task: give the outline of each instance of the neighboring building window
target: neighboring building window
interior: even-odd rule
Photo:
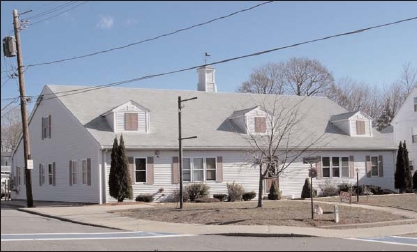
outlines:
[[[53,176],[54,178],[53,173],[53,168],[52,164],[48,164],[48,169],[49,185],[53,185]]]
[[[413,127],[412,130],[412,143],[417,143],[417,127]]]
[[[40,177],[41,184],[40,182],[41,186],[45,184],[45,168],[43,164],[41,164],[40,169],[40,173],[41,179]]]
[[[365,121],[363,121],[357,120],[356,123],[356,127],[357,135],[364,135],[365,133]]]
[[[371,175],[373,176],[377,176],[379,175],[378,170],[379,172],[378,165],[378,157],[376,156],[372,156],[371,159]]]
[[[349,158],[347,157],[323,157],[322,160],[322,171],[323,177],[344,177],[349,178]]]
[[[255,132],[258,133],[266,133],[266,117],[255,117]]]
[[[191,182],[216,181],[216,158],[183,158],[183,165],[182,163],[183,171],[183,181]]]
[[[82,182],[83,184],[87,184],[87,160],[82,160]]]
[[[49,138],[51,138],[51,116],[47,116],[49,117],[43,117],[42,120],[42,139]]]
[[[135,158],[135,182],[146,182],[146,158]]]
[[[138,113],[125,113],[125,130],[129,130],[136,131],[138,130]]]
[[[77,184],[77,161],[73,160],[72,163],[71,171],[71,175],[72,185]]]
[[[417,97],[414,97],[414,112],[417,112]]]

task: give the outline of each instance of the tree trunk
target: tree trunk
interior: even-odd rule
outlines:
[[[259,186],[258,199],[258,203],[257,207],[261,208],[263,204],[262,199],[263,186],[261,185],[263,185],[262,181],[263,183],[262,168],[262,164],[260,164],[259,170],[260,168]]]

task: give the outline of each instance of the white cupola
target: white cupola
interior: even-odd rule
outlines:
[[[197,69],[198,73],[198,91],[213,92],[217,92],[217,88],[215,82],[215,71],[214,67],[210,65],[206,65]]]

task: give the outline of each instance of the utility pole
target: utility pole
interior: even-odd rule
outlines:
[[[27,203],[27,207],[34,207],[33,201],[32,188],[31,175],[31,171],[28,167],[28,160],[31,159],[30,148],[29,136],[28,123],[26,103],[27,102],[26,97],[25,90],[24,75],[23,66],[22,53],[20,41],[20,32],[19,34],[20,24],[18,18],[18,11],[13,9],[13,17],[14,21],[13,23],[14,27],[14,31],[16,39],[17,53],[17,59],[19,78],[20,101],[21,109],[22,121],[23,137],[24,151],[25,171],[26,191]]]
[[[182,107],[181,103],[186,101],[191,100],[197,99],[197,97],[189,98],[190,99],[181,100],[181,96],[178,96],[178,113],[179,133],[179,139],[178,137],[179,143],[179,162],[180,182],[180,193],[179,191],[180,208],[182,211],[183,207],[183,181],[182,162],[182,157],[183,153],[182,144],[182,140],[186,139],[190,139],[197,138],[197,136],[182,138],[181,121],[181,111]]]

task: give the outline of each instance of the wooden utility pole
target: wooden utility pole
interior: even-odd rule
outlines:
[[[27,207],[34,207],[33,201],[32,188],[31,175],[31,171],[28,167],[28,159],[31,159],[30,152],[29,132],[28,127],[27,109],[26,106],[27,100],[25,92],[24,75],[23,66],[22,53],[20,41],[20,35],[19,31],[20,27],[20,23],[18,19],[18,11],[13,9],[13,17],[14,21],[13,23],[14,27],[14,31],[16,39],[17,53],[17,59],[19,78],[20,101],[21,109],[22,121],[23,137],[24,151],[25,173],[26,191],[27,203]]]

